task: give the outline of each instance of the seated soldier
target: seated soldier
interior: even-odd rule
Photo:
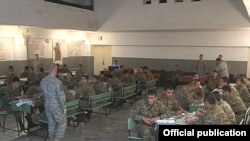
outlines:
[[[167,115],[165,114],[166,110],[166,108],[163,103],[157,100],[157,95],[156,91],[152,90],[149,90],[147,94],[146,98],[143,99],[136,102],[134,106],[132,108],[130,112],[130,117],[134,119],[135,120],[137,124],[136,129],[139,134],[143,139],[143,141],[155,141],[156,135],[155,131],[154,130],[155,124],[157,120],[167,118]]]
[[[68,71],[66,77],[67,78],[63,80],[62,83],[65,87],[66,86],[67,89],[70,90],[74,89],[75,86],[77,86],[77,80],[76,82],[73,78],[72,72],[70,71]]]
[[[18,78],[18,76],[15,72],[14,74],[14,71],[12,67],[8,69],[8,74],[7,72],[6,78],[3,85],[7,86],[12,84],[12,81],[14,77]]]
[[[206,125],[230,125],[231,123],[226,114],[217,103],[216,100],[216,99],[213,93],[211,93],[206,96],[205,95],[204,101],[204,105],[205,103],[206,110],[199,109],[196,111],[196,115],[198,118],[199,119],[195,119],[191,117],[186,117],[185,122],[188,124]]]
[[[95,94],[100,94],[106,92],[107,92],[107,86],[104,84],[102,84],[104,83],[98,80],[98,76],[94,75],[90,78],[90,81],[95,91]]]
[[[20,73],[20,78],[27,78],[28,76],[29,70],[29,66],[25,66],[24,70]]]
[[[138,68],[138,73],[135,74],[135,78],[137,85],[137,89],[138,91],[137,92],[138,96],[141,96],[142,92],[145,87],[145,84],[147,80],[147,78],[144,72],[143,71],[143,67],[139,67],[141,68]]]
[[[164,85],[164,90],[162,95],[160,95],[158,99],[165,105],[167,110],[166,111],[166,115],[170,116],[181,115],[182,113],[186,113],[187,112],[183,110],[181,106],[178,102],[174,97],[173,94],[174,90],[172,85],[168,84],[165,87]]]

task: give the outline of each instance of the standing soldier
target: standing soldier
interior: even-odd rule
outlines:
[[[196,61],[195,68],[195,73],[198,73],[200,77],[202,77],[206,75],[206,64],[204,60],[203,59],[204,55],[203,57],[203,54],[200,54],[199,59],[200,60]]]
[[[39,55],[37,54],[35,54],[35,60],[33,61],[33,65],[34,71],[35,73],[39,73],[39,69],[43,67],[43,66],[39,58]]]
[[[40,86],[41,88],[41,92],[44,98],[45,102],[45,110],[48,120],[48,125],[49,137],[53,140],[59,140],[64,137],[64,135],[66,127],[66,104],[65,95],[63,90],[63,86],[60,80],[56,78],[57,70],[57,66],[56,64],[52,64],[49,71],[49,75],[42,79]]]

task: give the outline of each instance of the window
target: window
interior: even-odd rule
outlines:
[[[183,2],[183,0],[175,0],[175,2]]]
[[[91,10],[93,10],[94,0],[73,0],[75,1],[69,0],[46,0],[44,1],[51,2],[64,5],[75,7],[80,8]]]
[[[200,1],[202,0],[192,0],[192,2]]]
[[[159,3],[167,3],[167,0],[159,0]]]
[[[151,0],[143,0],[143,4],[151,4]]]

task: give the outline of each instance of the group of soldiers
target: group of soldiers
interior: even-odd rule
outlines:
[[[154,141],[157,137],[157,133],[154,129],[157,120],[162,119],[168,118],[185,114],[189,111],[189,106],[193,104],[204,104],[205,109],[198,109],[195,113],[196,118],[190,117],[186,117],[185,122],[186,124],[207,125],[238,125],[244,117],[247,109],[250,105],[250,96],[249,91],[250,83],[246,76],[242,75],[238,75],[235,80],[235,84],[231,84],[229,77],[224,76],[220,77],[220,74],[215,69],[211,74],[207,76],[204,84],[201,84],[198,72],[193,74],[193,79],[190,83],[183,85],[179,85],[174,88],[171,83],[165,85],[162,93],[158,93],[155,91],[149,91],[145,99],[137,101],[130,111],[130,117],[134,119],[137,123],[136,127],[137,131],[142,138],[146,141]]]

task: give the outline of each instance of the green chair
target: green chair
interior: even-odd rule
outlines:
[[[136,140],[142,140],[142,139],[138,134],[136,131],[135,126],[136,128],[136,124],[135,120],[131,119],[133,118],[128,118],[128,137],[129,141]]]
[[[246,125],[250,125],[249,121],[250,123],[250,108],[249,106],[245,114],[244,119],[244,123],[242,124]]]

